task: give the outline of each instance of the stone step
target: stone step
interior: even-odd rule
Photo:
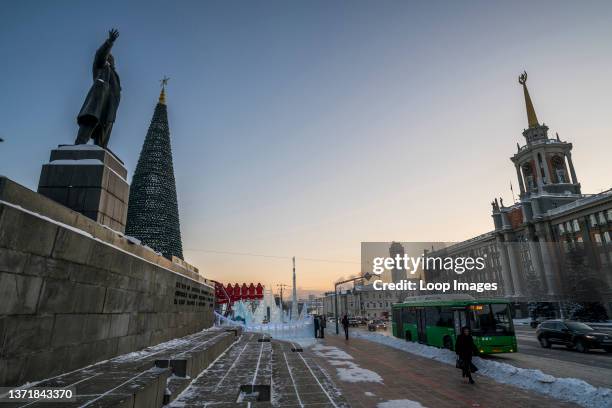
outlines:
[[[59,407],[66,408],[86,407],[99,408],[158,408],[163,406],[167,388],[171,383],[174,390],[173,395],[177,395],[201,372],[237,340],[239,332],[230,332],[220,329],[211,329],[136,352],[131,353],[38,383],[36,387],[75,387],[77,396],[74,402],[51,403],[42,401],[34,402],[0,404],[2,408],[24,407],[47,408]],[[166,397],[166,403],[170,401],[171,395]]]

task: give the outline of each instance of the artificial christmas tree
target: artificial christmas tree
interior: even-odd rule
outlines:
[[[174,176],[172,155],[165,97],[165,86],[168,79],[163,79],[160,96],[153,115],[134,174],[130,190],[128,207],[127,222],[125,231],[127,235],[137,239],[169,259],[173,256],[183,259],[176,189]]]

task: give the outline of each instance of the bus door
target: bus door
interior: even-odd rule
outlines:
[[[462,333],[461,332],[461,328],[467,326],[468,326],[467,319],[467,314],[465,309],[455,309],[453,312],[453,317],[455,333],[457,336]]]
[[[427,343],[426,324],[426,308],[416,308],[416,319],[418,339],[418,343]]]

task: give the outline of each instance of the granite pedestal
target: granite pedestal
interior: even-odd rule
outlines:
[[[112,229],[123,233],[125,229],[129,192],[129,185],[127,181],[127,171],[122,161],[109,151],[95,145],[61,145],[56,149],[52,149],[49,163],[43,165],[37,192],[51,199],[85,215],[95,221]]]

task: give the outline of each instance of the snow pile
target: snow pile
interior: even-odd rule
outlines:
[[[426,408],[418,402],[406,399],[402,399],[400,400],[391,400],[377,404],[377,408]]]
[[[515,326],[520,325],[528,325],[530,324],[532,319],[530,318],[523,318],[521,319],[513,319],[513,323]]]
[[[338,349],[337,347],[329,346],[325,346],[318,344],[312,349],[315,351],[315,354],[326,359],[350,360],[354,359],[352,356],[342,350]]]
[[[80,159],[76,160],[66,159],[58,159],[60,160],[55,160],[50,162],[49,164],[52,165],[99,165],[103,166],[104,164],[103,162],[97,159]]]
[[[92,144],[78,144],[74,145],[62,145],[58,146],[58,150],[103,150],[103,148],[99,146]]]
[[[595,387],[582,380],[571,378],[559,378],[546,374],[539,370],[519,368],[508,364],[475,357],[473,362],[479,369],[479,373],[493,379],[498,382],[537,392],[554,398],[573,402],[585,407],[596,408],[612,407],[612,389],[601,387]],[[441,349],[392,337],[386,336],[376,333],[354,332],[353,336],[386,345],[390,347],[452,365],[456,362],[455,352],[445,349]]]
[[[332,346],[324,346],[320,344],[317,344],[311,348],[316,355],[327,360],[327,362],[336,368],[339,379],[348,382],[375,382],[382,383],[382,377],[374,371],[362,368],[352,361],[353,357],[344,351]]]

